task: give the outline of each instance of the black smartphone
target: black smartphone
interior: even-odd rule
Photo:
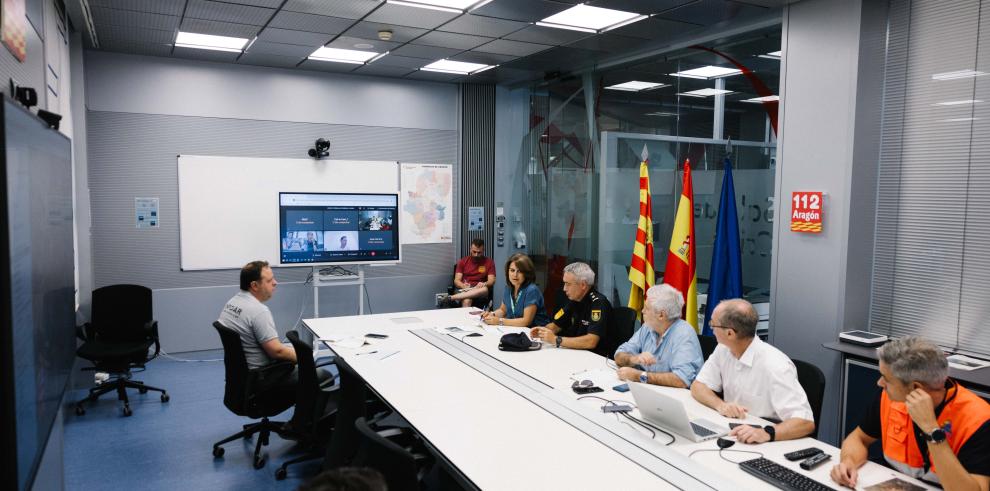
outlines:
[[[365,337],[376,339],[384,339],[388,338],[388,335],[371,333],[367,333],[366,335],[365,333]]]

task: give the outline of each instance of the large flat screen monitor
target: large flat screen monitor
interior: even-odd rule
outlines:
[[[280,264],[289,266],[294,265],[396,263],[400,261],[398,206],[398,194],[295,193],[283,192],[279,194],[280,242]]]

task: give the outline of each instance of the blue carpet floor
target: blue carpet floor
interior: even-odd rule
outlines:
[[[222,361],[186,362],[160,357],[147,365],[146,371],[134,374],[133,378],[169,391],[170,402],[162,403],[157,392],[140,393],[128,390],[133,416],[123,417],[121,404],[114,393],[104,395],[97,402],[88,404],[86,415],[76,416],[73,402],[86,396],[86,390],[72,391],[66,395],[64,438],[65,480],[67,490],[178,490],[195,489],[228,490],[261,489],[291,490],[320,471],[321,460],[290,466],[288,477],[280,482],[275,479],[274,471],[283,461],[302,454],[293,442],[285,441],[273,434],[266,449],[267,465],[258,471],[251,466],[255,439],[234,441],[225,445],[225,456],[221,459],[213,459],[212,444],[240,430],[250,420],[234,415],[223,406],[224,370]],[[222,359],[222,350],[175,355],[185,359]],[[291,409],[274,419],[286,422],[291,416]]]

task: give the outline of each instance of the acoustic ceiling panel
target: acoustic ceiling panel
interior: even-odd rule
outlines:
[[[367,39],[377,39],[380,31],[391,31],[391,42],[405,43],[428,32],[430,32],[426,29],[387,24],[362,21],[355,24],[343,34],[352,37]]]
[[[258,36],[258,40],[271,42],[302,45],[318,47],[323,45],[331,39],[332,35],[328,34],[284,29],[269,27],[263,30]]]
[[[433,29],[447,22],[460,14],[449,12],[392,4],[384,4],[364,19],[371,22],[391,24],[428,29]]]
[[[420,70],[407,74],[404,78],[420,80],[443,82],[455,82],[464,77],[463,75],[437,72],[424,71]]]
[[[377,39],[366,39],[347,36],[339,36],[326,46],[330,47],[342,49],[369,51],[380,53],[394,49],[401,45],[401,43],[381,41]]]
[[[152,13],[104,8],[92,7],[91,11],[93,15],[94,23],[98,25],[111,25],[164,30],[172,30],[177,28],[179,24],[179,17],[175,16]]]
[[[524,28],[529,24],[523,22],[472,15],[462,15],[441,26],[439,30],[448,32],[493,37],[501,37]]]
[[[521,42],[502,39],[499,39],[476,48],[475,51],[517,56],[527,56],[550,48],[553,46],[538,44]]]
[[[134,43],[157,44],[172,44],[176,35],[175,31],[169,30],[162,30],[130,27],[111,25],[101,25],[97,27],[97,34],[101,43],[110,40]]]
[[[568,45],[568,47],[611,53],[618,53],[631,52],[643,48],[647,41],[640,38],[630,37],[609,33],[605,33],[597,36],[586,38]]]
[[[276,43],[258,40],[251,45],[248,52],[283,56],[296,57],[297,61],[307,57],[315,51],[317,47],[291,44]]]
[[[407,44],[393,51],[393,54],[404,56],[427,59],[433,61],[445,58],[460,52],[464,50],[429,46]]]
[[[381,0],[288,0],[283,8],[284,10],[351,19],[358,19],[362,18],[382,3]]]
[[[90,8],[99,7],[128,10],[179,16],[182,14],[186,0],[89,0]]]
[[[632,37],[637,37],[649,40],[669,40],[676,39],[687,33],[698,29],[703,26],[694,24],[657,17],[652,17],[632,24],[609,31],[610,34],[615,34]]]
[[[100,44],[100,48],[105,50],[133,54],[157,56],[170,56],[172,49],[171,44],[161,44],[139,43],[114,40],[105,41],[101,40]]]
[[[185,13],[186,17],[223,22],[256,25],[263,25],[267,23],[274,13],[274,9],[227,3],[209,0],[189,0]]]
[[[231,3],[238,4],[261,7],[273,8],[274,9],[280,7],[284,0],[220,0],[227,3]]]
[[[561,46],[593,35],[595,34],[579,31],[553,28],[534,25],[529,26],[505,36],[505,39],[516,41],[535,43],[540,44]]]
[[[473,11],[472,14],[526,22],[536,22],[574,6],[569,4],[542,0],[496,0]]]
[[[487,65],[496,65],[508,62],[517,59],[518,57],[510,55],[505,55],[490,53],[486,53],[474,51],[467,51],[450,57],[451,60],[472,63],[479,63]]]
[[[221,62],[234,62],[240,54],[239,52],[229,52],[191,48],[175,47],[173,51],[173,56],[197,60]]]
[[[181,23],[180,30],[187,32],[214,35],[235,37],[251,39],[256,36],[260,27],[252,25],[211,21],[199,19],[186,18]]]
[[[700,0],[697,2],[689,4],[659,14],[662,18],[702,25],[711,25],[720,22],[757,14],[766,13],[767,8],[729,0]]]
[[[662,12],[685,5],[697,2],[699,0],[592,0],[587,3],[592,6],[637,13],[642,14],[654,14]]]
[[[444,47],[456,49],[468,50],[489,42],[494,39],[487,37],[475,36],[437,31],[432,31],[412,41],[413,44],[417,44]]]
[[[331,17],[304,13],[285,11],[278,12],[267,26],[287,29],[330,34],[339,34],[347,29],[355,22],[350,19]]]
[[[265,53],[253,52],[249,52],[241,55],[237,62],[239,64],[245,64],[285,68],[293,68],[304,58],[296,57],[283,56]]]
[[[359,65],[353,64],[329,62],[314,60],[306,60],[299,65],[300,68],[317,71],[340,73],[345,73],[350,72],[357,68]]]
[[[378,64],[380,63],[376,62],[371,64],[360,67],[352,73],[364,75],[380,76],[399,77],[406,75],[414,70],[409,68]]]
[[[421,58],[402,56],[391,53],[383,57],[373,63],[375,65],[385,65],[409,69],[411,70],[420,68],[432,62],[433,60]]]

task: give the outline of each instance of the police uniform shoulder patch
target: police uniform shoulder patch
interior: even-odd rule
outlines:
[[[558,311],[554,316],[554,320],[557,320],[561,318],[564,314],[564,310],[562,308],[558,310]]]
[[[599,322],[601,319],[602,314],[602,310],[596,309],[595,310],[591,310],[591,320],[594,322]]]

